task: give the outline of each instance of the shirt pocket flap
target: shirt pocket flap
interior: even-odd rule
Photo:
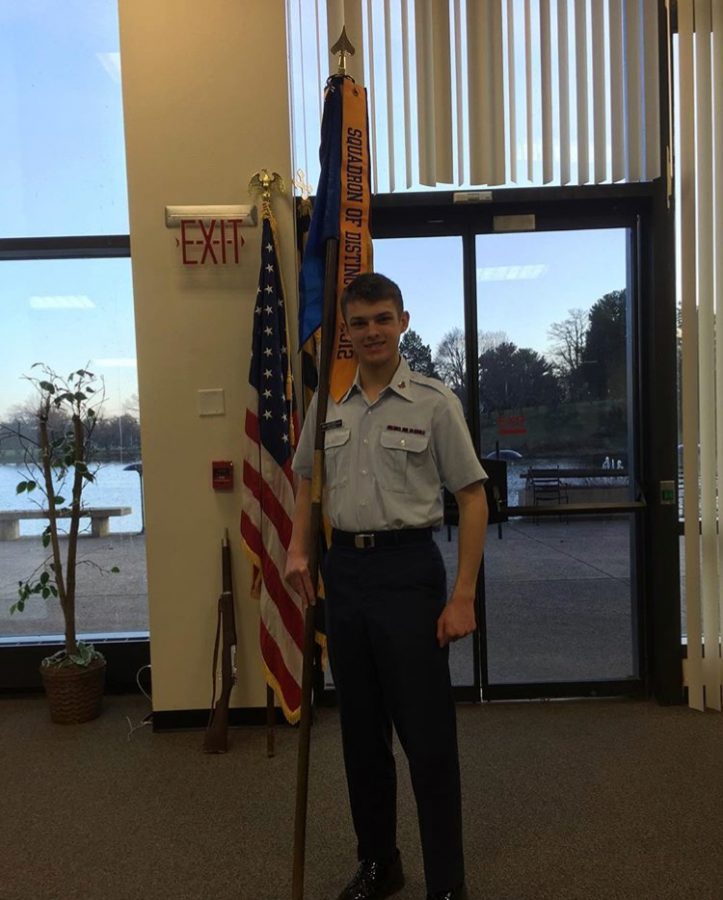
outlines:
[[[325,450],[342,446],[348,442],[350,437],[350,428],[335,428],[324,432],[324,444]]]
[[[405,451],[415,453],[420,453],[427,449],[429,441],[428,435],[413,434],[409,433],[392,431],[383,431],[381,435],[381,445],[388,449]]]

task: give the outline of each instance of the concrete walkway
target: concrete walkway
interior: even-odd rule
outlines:
[[[148,631],[145,537],[132,533],[114,533],[99,539],[84,534],[79,541],[79,559],[85,560],[78,571],[77,604],[77,620],[83,630],[90,633],[109,632]],[[53,598],[46,601],[39,597],[30,598],[23,613],[10,614],[9,608],[17,599],[18,581],[27,577],[41,564],[48,554],[39,537],[22,537],[18,540],[0,542],[0,637],[59,634],[63,631],[62,618],[57,599]],[[119,566],[120,574],[109,573],[113,566]]]
[[[490,680],[495,683],[626,678],[637,673],[634,648],[636,599],[630,586],[631,536],[629,519],[622,517],[602,519],[543,520],[517,519],[503,525],[501,540],[496,526],[490,526],[485,559],[486,621]],[[117,532],[105,538],[82,537],[81,556],[87,561],[80,569],[78,595],[78,622],[89,633],[144,631],[148,629],[145,536]],[[61,633],[63,623],[57,603],[33,597],[24,613],[9,614],[9,606],[16,601],[17,582],[41,563],[45,553],[38,538],[0,542],[0,637],[8,638]],[[472,685],[474,674],[471,637],[452,646],[451,661],[454,684]],[[452,528],[450,541],[445,527],[436,536],[446,562],[450,588],[456,574],[457,532]],[[112,565],[120,567],[120,574],[107,574]]]

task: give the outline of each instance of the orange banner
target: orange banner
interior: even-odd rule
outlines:
[[[366,90],[349,79],[344,79],[341,148],[341,179],[339,250],[337,284],[337,324],[334,351],[332,359],[330,387],[331,396],[338,401],[347,391],[353,380],[356,369],[356,362],[348,336],[344,330],[340,301],[343,290],[356,276],[372,269],[372,244],[369,226],[370,206],[371,202]]]

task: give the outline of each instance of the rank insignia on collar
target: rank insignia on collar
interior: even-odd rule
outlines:
[[[397,385],[398,388],[401,389],[406,389],[406,381],[402,380]]]

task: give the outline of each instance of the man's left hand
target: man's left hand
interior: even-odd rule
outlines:
[[[440,647],[445,647],[450,643],[471,634],[475,630],[476,624],[474,602],[466,598],[462,599],[453,595],[440,616],[437,623],[437,637]]]

